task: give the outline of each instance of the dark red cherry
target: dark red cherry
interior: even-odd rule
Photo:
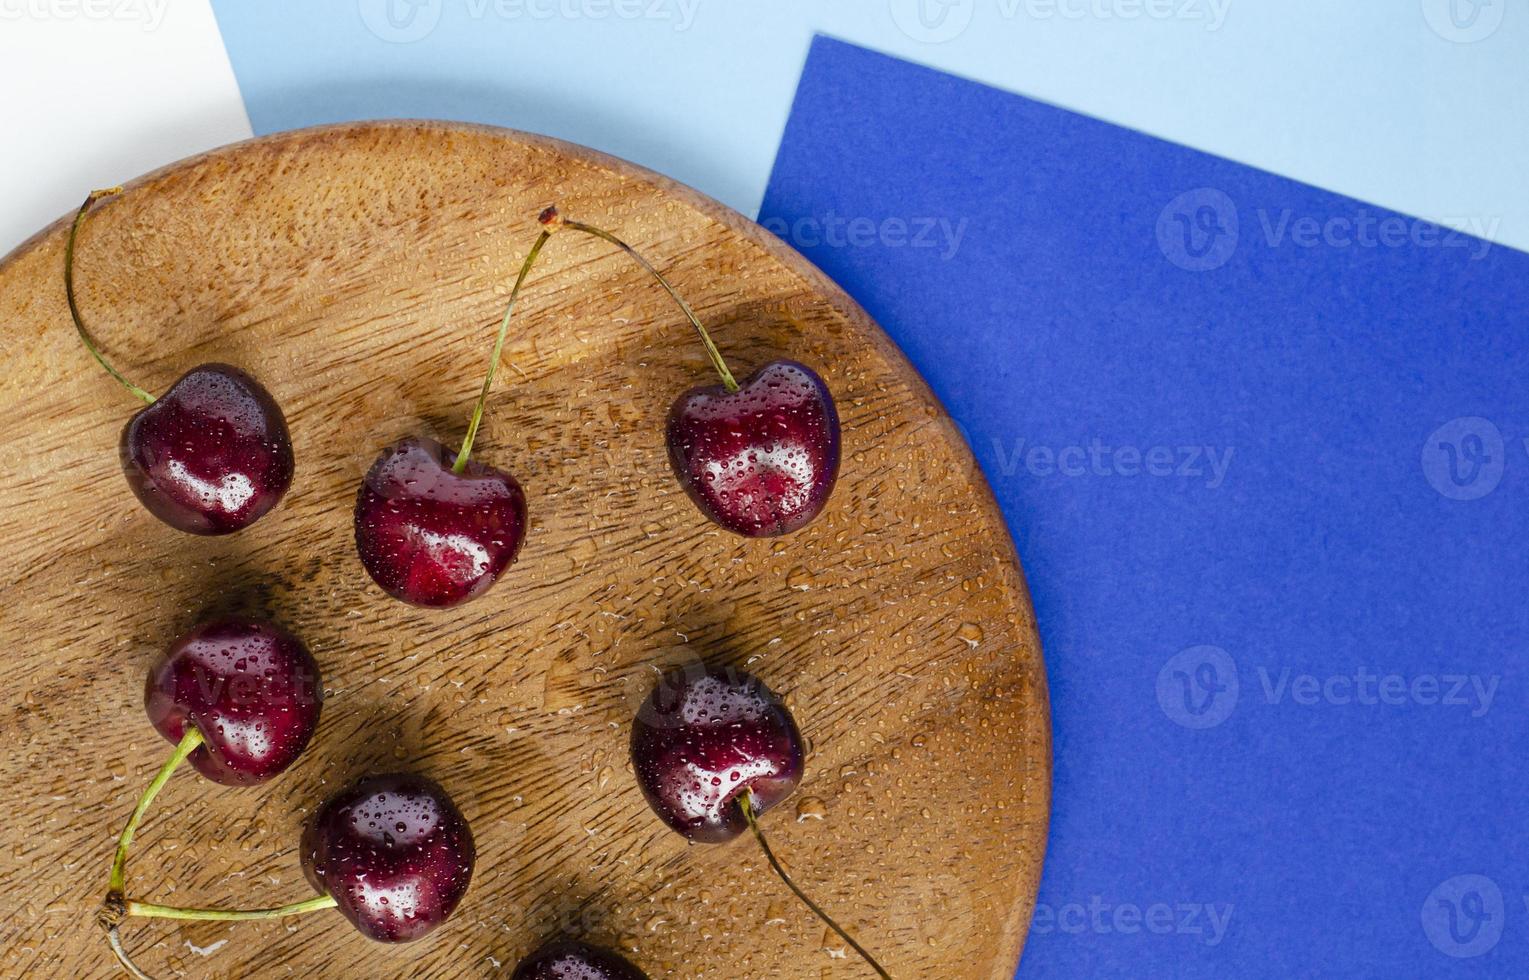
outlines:
[[[449,607],[482,595],[515,559],[523,541],[527,521],[526,498],[518,482],[509,474],[469,459],[461,473],[453,472],[454,455],[436,441],[412,437],[384,451],[372,466],[357,495],[354,520],[356,544],[361,561],[374,580],[390,594],[415,606]]]
[[[220,535],[243,529],[271,510],[281,499],[291,484],[294,468],[292,447],[282,410],[264,387],[243,371],[224,364],[206,364],[192,369],[156,400],[135,414],[124,427],[119,445],[122,466],[130,486],[147,509],[170,526],[193,534]]]
[[[807,366],[787,359],[764,364],[739,386],[705,325],[664,275],[640,252],[609,231],[562,216],[554,205],[540,213],[543,237],[565,228],[606,241],[623,251],[663,287],[695,329],[722,383],[694,388],[681,395],[671,408],[666,429],[670,462],[680,483],[706,517],[728,530],[747,537],[775,537],[803,527],[824,508],[836,481],[840,463],[840,425],[833,398],[822,378]]]
[[[606,950],[576,941],[560,941],[546,945],[522,961],[512,973],[510,980],[648,980],[647,975],[621,957]]]
[[[66,241],[63,285],[71,317],[83,346],[120,385],[148,405],[131,418],[122,431],[119,458],[130,486],[151,513],[178,530],[205,535],[225,534],[245,528],[273,508],[289,488],[293,474],[293,453],[283,413],[266,389],[244,372],[224,364],[204,364],[186,373],[159,399],[131,382],[107,361],[86,328],[75,287],[75,252],[81,228],[96,201],[122,191],[121,187],[91,192],[78,210]]]
[[[639,710],[632,730],[631,753],[637,779],[651,807],[670,827],[692,841],[718,843],[732,839],[749,828],[738,801],[746,789],[751,791],[755,813],[767,811],[793,793],[803,773],[804,746],[795,722],[778,697],[757,678],[737,669],[693,665],[664,675]]]
[[[840,425],[834,401],[823,380],[808,367],[787,359],[765,364],[731,393],[724,385],[701,386],[688,391],[675,402],[668,419],[667,438],[670,460],[677,478],[705,516],[726,529],[748,537],[777,536],[803,527],[823,509],[835,484],[840,464]]]
[[[301,858],[307,879],[315,889],[333,895],[339,910],[363,935],[382,943],[414,942],[447,921],[468,889],[475,861],[474,839],[464,818],[446,792],[433,780],[410,773],[365,777],[330,799],[314,815],[302,837]]]
[[[270,779],[292,765],[308,743],[319,721],[323,687],[316,662],[300,640],[273,624],[241,619],[225,619],[200,625],[176,641],[149,671],[145,693],[145,709],[152,724],[170,742],[179,743],[190,724],[198,730],[205,741],[188,757],[197,770],[209,779],[225,785],[247,785]]]

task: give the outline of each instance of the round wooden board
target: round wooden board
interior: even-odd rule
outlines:
[[[181,535],[149,517],[126,488],[115,454],[119,430],[138,405],[88,358],[71,329],[61,284],[64,223],[50,228],[0,263],[0,403],[6,423],[0,530],[8,549],[0,623],[6,669],[3,774],[10,815],[0,831],[5,976],[106,977],[115,967],[93,920],[116,835],[138,793],[169,752],[141,710],[144,671],[169,640],[213,613],[266,614],[306,639],[330,691],[316,739],[293,770],[261,788],[221,788],[182,770],[151,809],[129,863],[129,895],[174,904],[269,906],[309,896],[296,849],[302,822],[324,797],[359,773],[410,768],[438,778],[463,806],[479,843],[474,883],[453,921],[424,941],[395,949],[366,941],[334,912],[258,924],[129,922],[126,944],[155,976],[504,976],[534,944],[564,932],[622,948],[653,977],[868,977],[771,874],[751,842],[689,847],[647,809],[627,766],[629,719],[661,668],[699,658],[745,664],[786,697],[812,746],[802,788],[764,824],[797,879],[902,978],[1008,977],[1021,949],[1041,868],[1049,808],[1050,730],[1044,671],[1029,599],[1007,531],[960,435],[913,370],[866,314],[808,263],[748,220],[647,170],[556,141],[495,129],[413,122],[349,125],[278,135],[213,152],[142,179],[98,209],[81,238],[78,274],[85,315],[116,366],[154,392],[202,361],[230,361],[270,387],[289,418],[299,471],[285,503],[251,530],[216,540]],[[669,402],[711,370],[687,325],[644,274],[602,243],[569,233],[554,239],[525,292],[474,456],[513,472],[528,490],[532,525],[520,561],[486,596],[455,611],[425,612],[392,601],[371,584],[355,557],[350,516],[358,482],[380,447],[409,433],[460,441],[512,277],[536,232],[535,213],[550,202],[642,245],[690,298],[737,371],[784,354],[818,366],[836,395],[844,425],[843,474],[824,515],[783,540],[745,541],[706,524],[669,475],[661,433]]]

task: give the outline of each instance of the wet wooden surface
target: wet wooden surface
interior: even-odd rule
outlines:
[[[90,917],[105,884],[114,838],[138,793],[169,752],[142,713],[143,675],[167,642],[213,612],[266,614],[304,638],[322,666],[329,695],[314,744],[292,770],[266,786],[234,790],[179,772],[146,819],[129,864],[129,895],[170,904],[269,906],[308,897],[296,850],[302,821],[327,794],[363,771],[417,769],[444,783],[472,822],[480,852],[474,883],[453,921],[423,942],[393,949],[365,941],[335,912],[259,924],[130,922],[124,935],[143,967],[157,976],[502,976],[540,940],[564,933],[619,947],[654,977],[869,977],[785,890],[747,839],[722,847],[687,846],[647,809],[627,767],[628,721],[660,668],[700,658],[745,664],[786,697],[812,746],[803,787],[763,823],[801,883],[903,978],[1008,977],[1023,943],[1042,860],[1049,804],[1050,737],[1044,673],[1030,602],[1004,525],[956,429],[885,335],[821,273],[749,221],[670,181],[586,150],[508,131],[434,124],[350,125],[271,137],[215,152],[142,179],[97,210],[80,241],[80,300],[103,348],[127,376],[155,392],[201,361],[228,361],[257,375],[285,407],[298,471],[285,503],[249,530],[219,540],[187,537],[150,518],[127,489],[115,457],[119,430],[138,405],[88,358],[71,329],[60,279],[65,227],[55,224],[0,264],[0,402],[5,420],[0,535],[6,543],[0,628],[6,665],[0,889],[6,900],[0,969],[6,976],[111,976],[115,966]],[[553,241],[527,288],[474,456],[515,473],[528,491],[531,527],[520,561],[484,598],[451,612],[413,610],[381,594],[355,559],[350,512],[360,477],[383,444],[412,432],[460,442],[513,274],[536,232],[535,213],[551,202],[643,246],[690,298],[738,373],[778,355],[815,365],[835,392],[844,425],[844,466],[834,498],[815,524],[783,540],[743,541],[705,523],[668,473],[661,424],[671,399],[710,371],[702,350],[662,293],[606,245],[566,233]]]

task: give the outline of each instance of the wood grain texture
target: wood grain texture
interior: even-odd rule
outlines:
[[[424,942],[394,949],[367,942],[332,911],[267,924],[129,922],[126,943],[155,976],[502,976],[539,941],[564,932],[622,948],[654,977],[867,977],[772,875],[751,842],[692,848],[666,829],[644,804],[626,763],[629,720],[660,668],[699,658],[745,664],[785,696],[812,745],[802,789],[764,824],[801,883],[903,978],[1008,977],[1021,949],[1042,862],[1049,804],[1050,732],[1044,672],[1030,604],[1006,529],[959,433],[884,334],[827,278],[752,223],[670,180],[577,147],[501,130],[426,123],[356,124],[280,135],[220,150],[142,179],[97,210],[80,239],[80,301],[104,349],[126,375],[156,393],[200,361],[230,361],[262,379],[286,410],[299,468],[286,502],[251,529],[229,538],[193,539],[152,520],[128,491],[115,456],[119,430],[137,406],[82,350],[70,326],[61,283],[64,224],[47,229],[0,264],[0,403],[4,412],[0,634],[5,661],[3,777],[10,811],[0,830],[4,976],[107,977],[115,970],[91,916],[105,884],[113,841],[137,794],[170,751],[143,717],[146,667],[171,639],[212,613],[266,614],[306,639],[323,669],[329,695],[314,744],[292,770],[267,786],[232,790],[179,772],[149,814],[129,863],[129,895],[173,904],[272,905],[307,897],[296,848],[302,823],[321,799],[361,772],[410,768],[438,778],[463,806],[480,844],[476,878],[455,919]],[[520,561],[483,599],[446,613],[406,608],[375,589],[355,558],[350,517],[360,477],[384,443],[414,432],[460,442],[513,274],[536,232],[535,212],[550,202],[639,243],[687,294],[737,371],[785,354],[818,367],[835,393],[844,423],[844,471],[824,516],[784,540],[740,540],[705,523],[668,473],[661,423],[674,396],[710,376],[703,352],[664,295],[622,256],[580,235],[557,236],[527,287],[474,456],[515,473],[529,493],[531,526]]]

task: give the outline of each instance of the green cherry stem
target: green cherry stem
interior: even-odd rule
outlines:
[[[188,726],[172,753],[143,792],[118,840],[110,873],[108,891],[97,919],[105,930],[112,952],[124,969],[136,980],[153,980],[133,963],[122,944],[118,926],[129,904],[124,898],[126,860],[135,832],[147,810],[157,795],[183,761],[203,743],[204,739],[200,731],[193,726]]]
[[[132,961],[122,943],[119,929],[122,919],[127,916],[207,921],[247,921],[286,917],[335,907],[337,903],[333,896],[326,893],[307,900],[273,908],[246,910],[196,909],[165,906],[121,898],[119,892],[109,895],[97,919],[105,930],[112,952],[124,969],[136,980],[153,980]]]
[[[251,921],[297,915],[336,907],[337,901],[332,895],[324,894],[310,899],[282,906],[262,909],[203,909],[166,906],[129,899],[125,900],[125,914],[129,916],[206,921]]]
[[[458,474],[463,472],[483,416],[487,399],[498,368],[512,315],[519,294],[539,254],[552,234],[544,229],[538,237],[524,261],[510,295],[494,346],[487,373],[462,446],[453,464],[452,471]]]
[[[121,193],[121,186],[107,189],[93,191],[87,197],[75,217],[66,243],[64,281],[68,307],[73,321],[83,345],[105,370],[131,393],[146,403],[153,403],[155,399],[153,395],[129,381],[106,360],[92,339],[85,325],[77,303],[74,282],[75,249],[79,232],[90,209],[99,199]]]
[[[740,391],[739,386],[710,335],[693,310],[663,275],[637,250],[610,232],[578,221],[563,218],[554,206],[545,210],[540,217],[541,223],[551,229],[566,227],[608,242],[623,251],[652,276],[664,289],[680,308],[698,334],[712,363],[729,393]]]
[[[883,980],[892,980],[886,970],[851,936],[797,886],[776,858],[758,824],[752,791],[746,789],[738,799],[739,807],[771,867],[793,893],[841,938],[852,947]]]
[[[194,727],[188,727],[171,755],[142,794],[118,841],[110,875],[108,891],[109,895],[121,896],[125,886],[125,865],[128,852],[136,830],[149,806],[179,765],[203,743],[203,735]]]

